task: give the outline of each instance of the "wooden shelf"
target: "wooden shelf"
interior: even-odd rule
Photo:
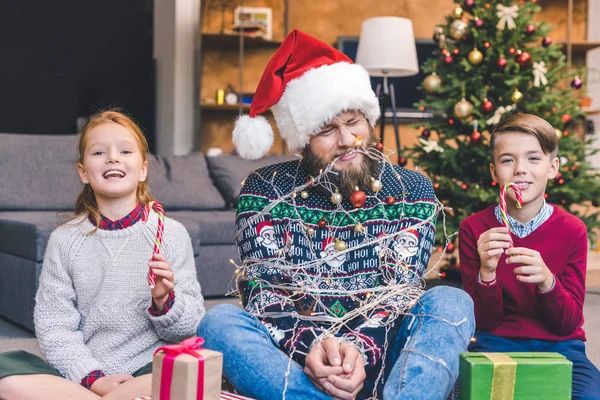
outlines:
[[[574,41],[570,44],[572,44],[572,49],[573,53],[583,53],[598,47],[600,47],[600,41]],[[556,43],[562,46],[566,52],[567,46],[567,41],[561,41]]]
[[[240,40],[239,35],[235,34],[202,33],[202,46],[207,47],[224,49],[222,48],[231,48],[238,49]],[[244,36],[244,48],[276,48],[280,46],[282,42],[279,41],[267,40],[259,38]]]
[[[597,115],[600,114],[600,109],[594,108],[589,108],[585,107],[581,109],[589,116],[593,115]]]
[[[245,110],[249,110],[250,106],[246,104],[242,104],[234,105],[224,104],[220,105],[213,103],[208,103],[202,102],[204,103],[200,103],[200,108],[203,110],[217,111],[230,112],[238,112],[240,109]]]

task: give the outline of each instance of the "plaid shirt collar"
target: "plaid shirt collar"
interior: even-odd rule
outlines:
[[[142,204],[138,204],[128,215],[116,221],[113,221],[101,214],[101,219],[99,229],[112,231],[121,230],[129,227],[141,220],[143,213],[143,208]],[[93,215],[89,215],[89,221],[95,226],[96,222],[92,216]]]
[[[510,225],[510,231],[519,238],[523,238],[527,236],[537,229],[541,225],[550,218],[554,210],[555,209],[544,200],[543,206],[538,214],[531,220],[527,224],[522,224],[514,219],[508,214],[508,218]],[[502,224],[502,220],[499,205],[497,205],[495,209],[495,214],[499,222]]]

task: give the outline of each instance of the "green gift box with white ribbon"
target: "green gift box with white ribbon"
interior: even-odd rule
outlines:
[[[513,399],[526,400],[541,399],[548,400],[571,399],[572,379],[572,363],[559,353],[541,352],[516,352],[514,353],[460,353],[459,393],[461,400],[508,400]]]

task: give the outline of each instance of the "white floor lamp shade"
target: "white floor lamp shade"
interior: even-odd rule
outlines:
[[[374,17],[365,20],[362,25],[356,59],[356,63],[362,65],[373,77],[398,77],[416,75],[419,71],[412,21],[408,19],[399,17]]]

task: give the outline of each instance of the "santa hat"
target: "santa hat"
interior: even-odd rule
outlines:
[[[286,38],[268,64],[254,94],[249,115],[243,115],[236,122],[233,134],[233,141],[240,156],[247,159],[258,159],[267,153],[273,143],[273,133],[270,125],[264,117],[260,115],[271,108],[281,137],[286,141],[290,152],[298,152],[308,144],[311,136],[316,134],[321,128],[341,112],[349,110],[357,110],[363,113],[371,126],[374,126],[380,114],[379,103],[371,87],[369,75],[365,69],[334,48],[298,30],[293,30]]]
[[[330,247],[335,245],[335,239],[332,237],[328,237],[324,239],[322,243],[322,251],[325,251]]]
[[[271,222],[267,221],[263,221],[256,225],[256,231],[257,235],[261,236],[261,233],[266,229],[270,229],[274,230],[273,224]]]
[[[419,232],[414,229],[408,229],[406,232],[407,235],[411,235],[415,237],[414,238],[418,240],[419,236]]]

